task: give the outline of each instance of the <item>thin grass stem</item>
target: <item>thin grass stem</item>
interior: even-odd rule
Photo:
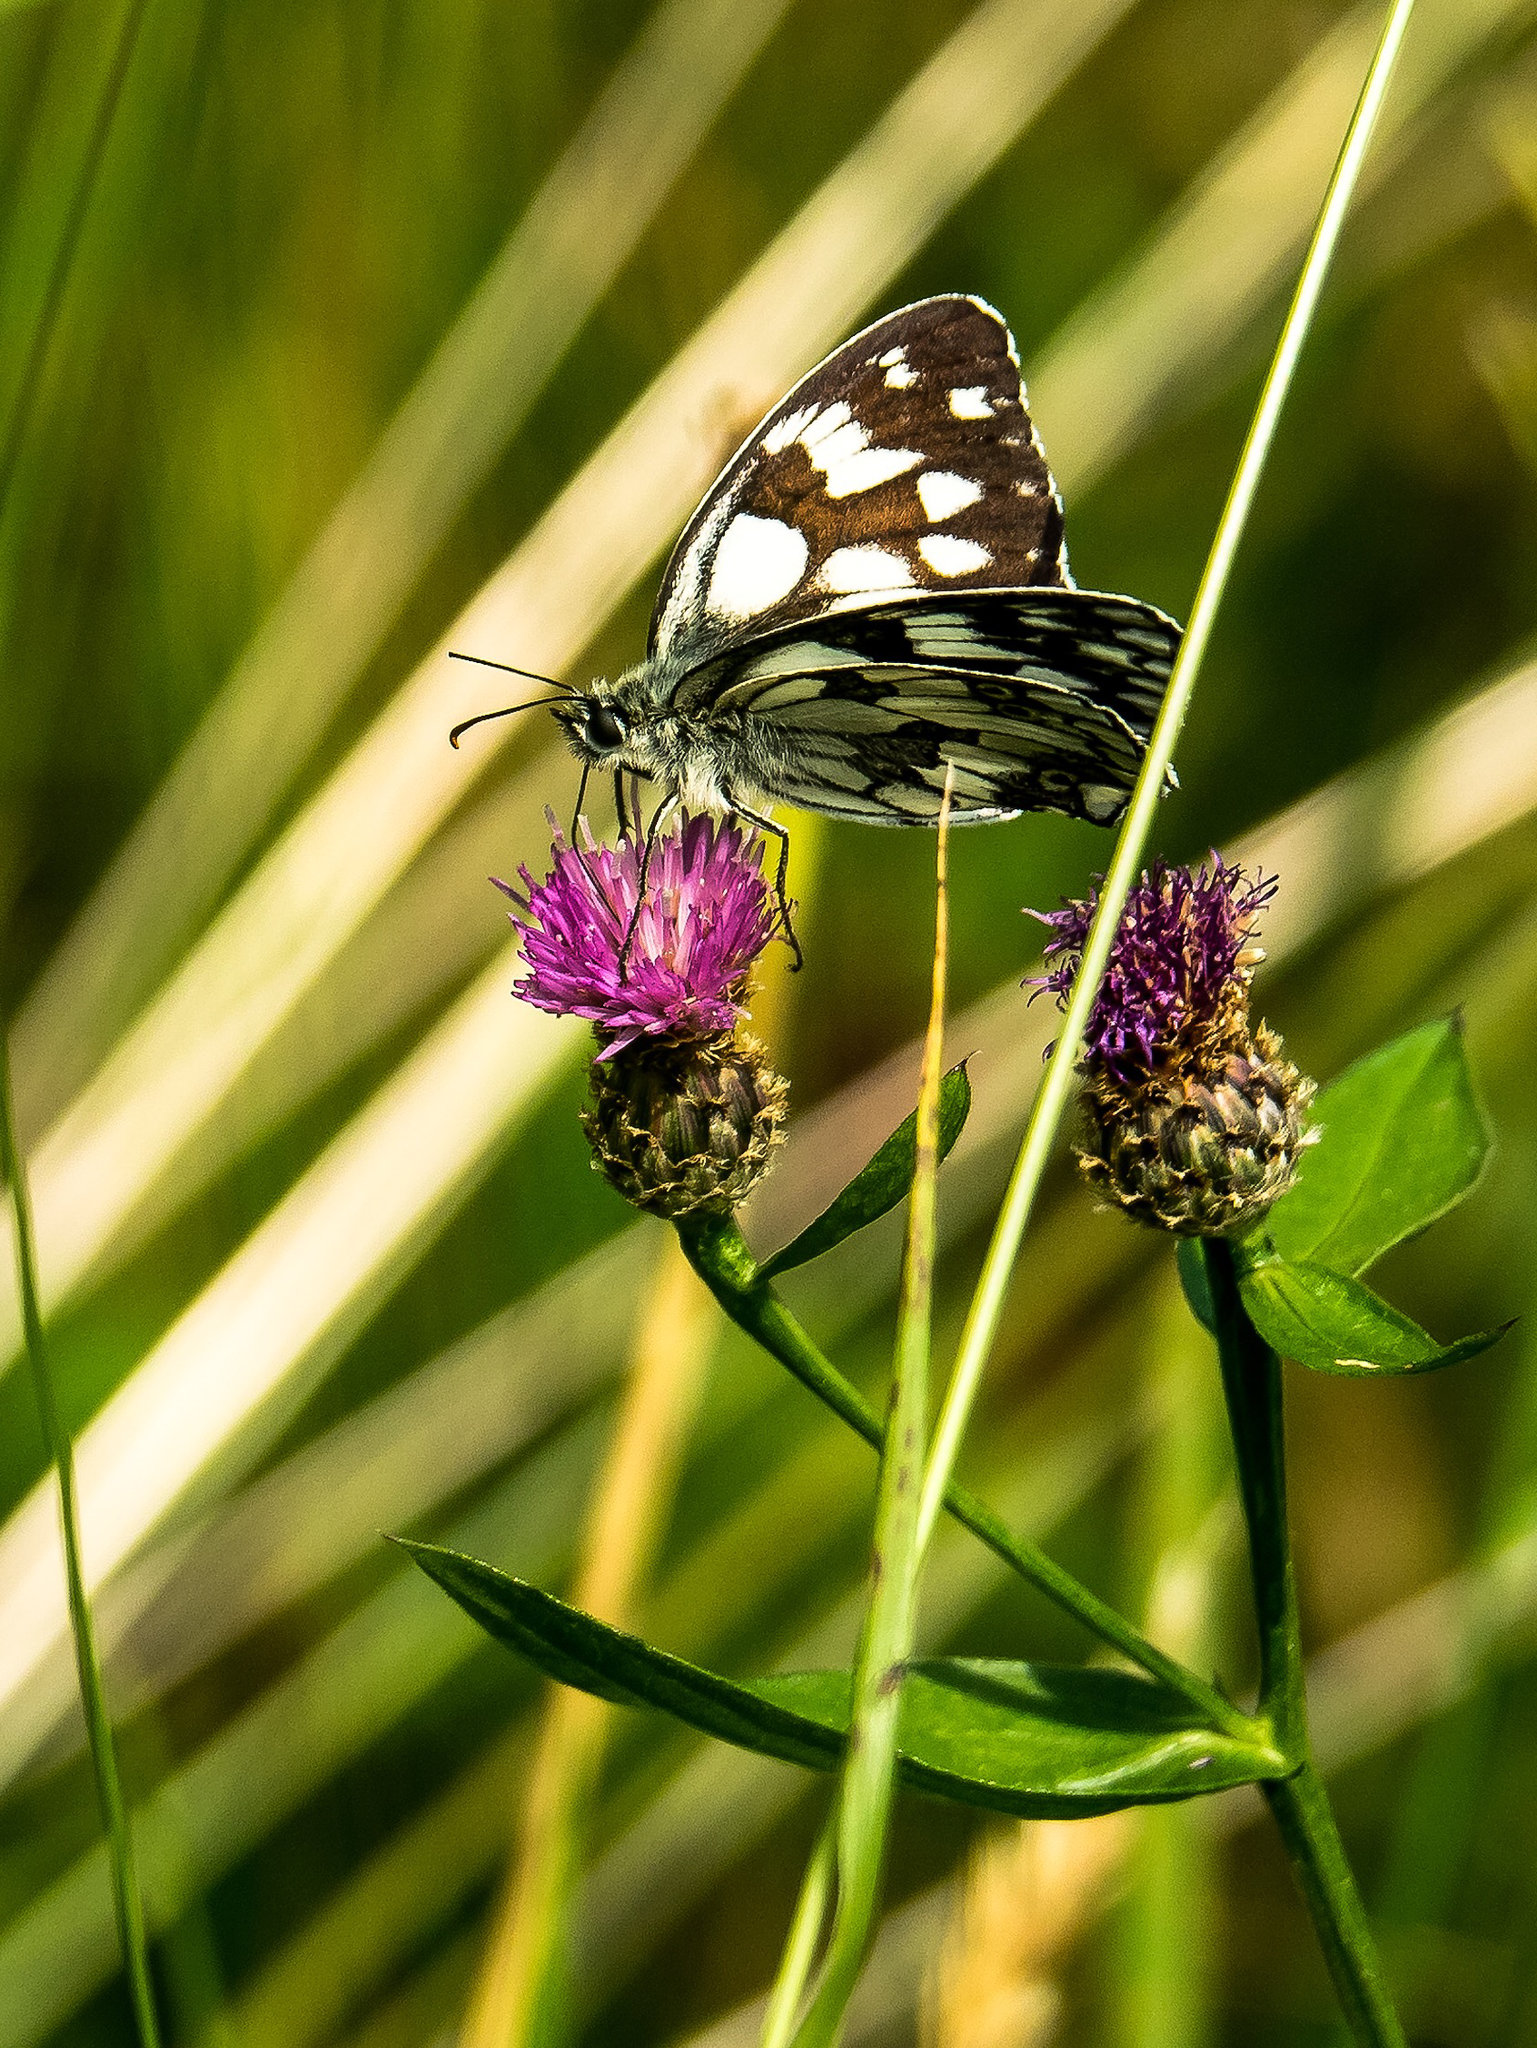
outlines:
[[[148,1969],[145,1923],[133,1854],[129,1819],[122,1791],[82,1570],[72,1443],[60,1416],[38,1303],[34,1239],[24,1169],[15,1140],[7,1037],[0,1027],[0,1169],[10,1189],[25,1343],[47,1453],[56,1470],[68,1601],[80,1691],[109,1858],[117,1929],[142,2048],[158,2048],[159,2036]]]
[[[834,1885],[838,1831],[838,1809],[835,1802],[827,1814],[806,1869],[780,1966],[766,2006],[759,2048],[788,2048],[815,1959]]]
[[[805,2017],[793,2037],[795,2048],[831,2048],[841,2033],[843,2017],[864,1961],[876,1915],[894,1790],[898,1724],[905,1668],[912,1651],[921,1560],[918,1515],[926,1444],[936,1226],[939,1119],[948,954],[947,856],[954,769],[947,771],[937,833],[935,925],[930,1007],[916,1120],[916,1143],[889,1411],[877,1493],[869,1605],[854,1672],[850,1727],[838,1799],[835,1909],[826,1951]]]
[[[1028,1225],[1074,1081],[1074,1069],[1124,905],[1142,861],[1176,744],[1201,670],[1236,555],[1275,437],[1285,400],[1323,288],[1415,0],[1395,0],[1345,138],[1198,588],[1189,621],[1104,883],[1060,1032],[1038,1091],[966,1323],[926,1469],[919,1528],[920,1548],[931,1539],[983,1371],[997,1333],[1022,1237]]]

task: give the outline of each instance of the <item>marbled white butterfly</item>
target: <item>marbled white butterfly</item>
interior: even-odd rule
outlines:
[[[1179,643],[1179,627],[1138,600],[1077,589],[1068,575],[1062,504],[1029,416],[1013,340],[1001,316],[977,298],[954,295],[921,300],[879,320],[826,357],[765,417],[707,492],[667,563],[643,662],[552,705],[584,770],[613,770],[623,819],[622,777],[644,777],[663,791],[647,840],[674,806],[734,812],[779,839],[781,905],[789,835],[762,808],[775,801],[873,825],[932,825],[951,768],[955,823],[990,821],[1047,809],[1109,824],[1123,812]]]

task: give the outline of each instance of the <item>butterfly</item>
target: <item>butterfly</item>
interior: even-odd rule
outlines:
[[[617,677],[547,699],[583,769],[582,796],[593,770],[613,771],[622,827],[625,777],[648,779],[664,793],[647,830],[647,851],[675,807],[736,814],[779,841],[779,903],[791,943],[785,887],[790,835],[767,811],[775,801],[870,825],[934,825],[949,776],[952,820],[959,825],[1051,810],[1109,825],[1124,811],[1176,655],[1181,629],[1159,610],[1132,598],[1077,589],[1068,574],[1062,503],[1029,415],[1014,341],[1001,315],[979,298],[949,294],[910,304],[866,327],[810,371],[760,422],[709,489],[680,537],[664,572],[644,659]]]

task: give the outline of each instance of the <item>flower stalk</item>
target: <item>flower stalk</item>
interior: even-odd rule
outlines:
[[[1276,1820],[1352,2033],[1363,2048],[1406,2048],[1404,2033],[1391,2001],[1362,1901],[1310,1746],[1297,1592],[1287,1513],[1281,1360],[1252,1326],[1239,1295],[1232,1248],[1222,1239],[1207,1238],[1203,1250],[1247,1533],[1260,1649],[1260,1707],[1291,1770],[1261,1786]]]

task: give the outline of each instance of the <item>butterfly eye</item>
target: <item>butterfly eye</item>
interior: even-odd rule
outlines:
[[[584,737],[588,745],[597,753],[609,753],[621,747],[627,735],[627,727],[620,715],[607,705],[599,703],[592,706],[586,714]]]

